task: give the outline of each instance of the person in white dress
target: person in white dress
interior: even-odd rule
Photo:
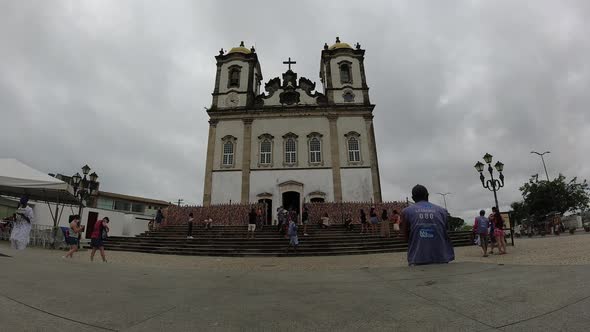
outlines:
[[[10,238],[12,249],[23,250],[27,247],[30,239],[30,233],[34,220],[34,216],[32,208],[28,204],[28,197],[22,197],[20,200],[18,209],[16,211],[16,220],[13,227]]]

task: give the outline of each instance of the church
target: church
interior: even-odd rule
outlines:
[[[205,172],[203,205],[237,203],[265,202],[274,215],[277,207],[292,208],[299,212],[306,202],[344,202],[348,201],[381,202],[381,189],[373,120],[374,105],[370,101],[364,66],[364,51],[358,42],[354,47],[337,39],[330,47],[326,42],[321,53],[319,73],[322,93],[312,80],[299,76],[290,66],[297,62],[290,60],[283,62],[289,67],[281,76],[267,80],[262,93],[263,73],[254,47],[248,48],[242,43],[226,52],[222,48],[216,57],[217,68],[211,106],[207,111],[210,118]]]

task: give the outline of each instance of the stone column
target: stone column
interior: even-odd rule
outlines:
[[[250,176],[251,154],[251,143],[252,125],[253,119],[243,119],[244,128],[243,133],[243,139],[242,162],[242,176],[241,199],[241,203],[245,204],[249,203]]]
[[[334,197],[334,202],[342,202],[342,195],[341,174],[340,169],[339,138],[338,133],[337,122],[338,116],[333,114],[329,115],[328,114],[330,133],[330,150],[331,156]]]
[[[208,206],[211,204],[212,184],[212,173],[214,157],[215,150],[216,126],[219,120],[211,119],[209,121],[210,125],[209,130],[207,151],[206,160],[205,176],[204,180],[203,203],[204,206]]]
[[[373,120],[373,115],[366,115],[364,117],[366,124],[368,139],[368,144],[370,156],[371,170],[372,183],[373,191],[373,196],[375,203],[381,203],[382,199],[380,183],[380,179],[378,161],[376,145],[374,129]]]

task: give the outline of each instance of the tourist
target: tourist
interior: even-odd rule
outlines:
[[[78,235],[84,231],[84,226],[80,226],[80,215],[71,215],[69,218],[69,228],[66,235],[66,244],[70,245],[70,249],[67,253],[63,258],[73,258],[74,252],[78,251],[79,242]]]
[[[353,221],[352,217],[347,212],[344,217],[344,223],[345,229],[349,231],[353,231],[354,230]]]
[[[400,218],[401,220],[399,213],[395,208],[393,211],[392,219],[393,227],[394,232],[398,234],[399,237],[400,225]]]
[[[487,250],[488,238],[489,220],[485,216],[485,211],[481,210],[478,217],[475,218],[473,229],[474,234],[478,237],[480,245],[482,249],[483,253],[483,257],[488,257]]]
[[[206,230],[208,229],[212,229],[212,224],[213,222],[212,217],[211,219],[209,215],[207,215],[206,219],[204,221],[204,226]]]
[[[372,206],[370,209],[369,218],[370,216],[371,229],[372,231],[370,232],[374,235],[375,235],[377,231],[377,227],[379,223],[379,220],[376,213],[375,206]]]
[[[193,212],[189,213],[188,224],[187,239],[193,239],[192,233],[193,227],[194,218],[193,217]]]
[[[262,209],[259,206],[257,210],[256,209],[257,227],[260,231],[261,230],[263,229],[264,221]]]
[[[148,230],[151,231],[149,232],[154,231],[154,224],[155,222],[153,217],[148,223]]]
[[[254,237],[254,233],[256,229],[257,217],[256,212],[254,208],[252,208],[249,214],[248,234],[248,238],[250,238],[250,235],[253,239]]]
[[[13,223],[10,236],[11,248],[19,250],[24,250],[29,243],[30,239],[30,233],[34,219],[33,209],[28,205],[28,197],[24,196],[19,200],[19,206],[16,211],[16,217]]]
[[[383,209],[381,217],[381,222],[380,233],[381,237],[385,237],[389,238],[391,234],[390,227],[390,223],[388,217],[387,210]]]
[[[454,260],[455,256],[452,244],[447,232],[448,222],[447,218],[448,214],[445,209],[429,202],[427,189],[421,185],[416,185],[412,190],[412,198],[415,203],[404,209],[401,214],[401,231],[404,238],[408,243],[407,259],[410,266],[426,264],[447,263]]]
[[[494,247],[497,247],[497,243],[496,239],[494,235],[495,227],[493,220],[494,219],[493,214],[490,214],[488,218],[489,222],[489,229],[490,247],[490,254],[494,254],[493,249],[494,251]]]
[[[328,213],[324,213],[326,214],[321,218],[320,226],[322,229],[326,229],[330,227],[330,219],[328,215]]]
[[[290,219],[289,224],[288,231],[289,241],[289,245],[287,249],[287,254],[292,246],[293,247],[295,252],[297,252],[298,244],[299,246],[297,231],[298,231],[298,227],[296,222],[292,219]]]
[[[103,241],[107,238],[109,230],[110,230],[108,224],[110,221],[108,217],[104,217],[103,219],[95,223],[93,229],[91,236],[91,245],[92,249],[90,257],[90,260],[93,261],[97,248],[100,252],[103,262],[107,262],[105,253],[104,249],[104,245]]]
[[[156,227],[154,228],[157,230],[159,230],[161,226],[161,224],[164,219],[163,212],[162,214],[161,208],[158,208],[155,218]]]
[[[492,211],[492,216],[494,217],[489,220],[494,224],[494,233],[493,233],[497,243],[500,256],[501,255],[506,254],[506,246],[504,230],[504,221],[497,208],[493,206]]]
[[[369,228],[366,215],[364,209],[360,209],[360,216],[361,230],[360,234],[367,233],[369,232]]]
[[[303,228],[304,236],[308,236],[307,230],[307,226],[309,222],[309,212],[307,207],[304,207],[302,218]]]
[[[281,234],[282,234],[283,224],[285,221],[284,208],[281,206],[277,208],[277,217],[278,221],[277,226],[277,231]]]

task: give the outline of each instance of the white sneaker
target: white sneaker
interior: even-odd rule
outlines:
[[[195,239],[191,236],[187,236],[187,239]]]

